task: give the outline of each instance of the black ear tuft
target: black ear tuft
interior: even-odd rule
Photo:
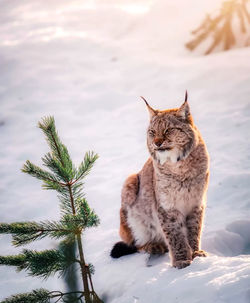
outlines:
[[[186,89],[185,94],[185,101],[183,102],[187,102],[188,100],[188,93]]]
[[[145,103],[148,109],[150,116],[151,117],[155,115],[157,115],[157,110],[155,110],[151,107],[143,96],[140,96]]]
[[[111,251],[110,256],[114,258],[120,258],[122,256],[132,254],[137,252],[137,248],[133,245],[128,245],[124,242],[120,241],[115,244]]]
[[[178,116],[185,120],[188,120],[190,113],[190,108],[188,102],[188,94],[187,89],[185,93],[185,98],[184,102],[178,110],[177,112],[177,116]]]

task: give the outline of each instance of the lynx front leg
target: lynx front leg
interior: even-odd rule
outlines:
[[[186,220],[186,224],[188,231],[188,237],[189,243],[193,251],[193,255],[192,257],[193,259],[198,256],[201,257],[205,257],[207,256],[206,252],[200,249],[200,242],[202,226],[203,221],[204,209],[203,207],[195,207],[189,215],[187,216]]]
[[[191,264],[192,260],[192,250],[189,244],[187,237],[186,228],[184,224],[184,217],[179,211],[174,209],[166,211],[161,207],[159,207],[158,212],[160,223],[168,245],[169,250],[172,263],[173,266],[179,268],[183,268]]]

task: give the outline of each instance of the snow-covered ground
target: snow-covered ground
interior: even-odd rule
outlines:
[[[48,150],[40,130],[36,126],[38,120],[45,115],[54,115],[59,133],[63,141],[68,147],[75,162],[80,163],[86,150],[95,150],[101,157],[86,180],[85,189],[89,203],[100,216],[101,224],[98,228],[87,231],[84,237],[87,260],[95,265],[94,285],[99,295],[105,296],[107,303],[199,303],[250,303],[250,297],[250,102],[250,48],[237,49],[224,53],[218,52],[207,57],[201,56],[201,49],[191,54],[183,46],[190,37],[189,32],[199,24],[206,12],[218,8],[219,1],[121,0],[78,1],[54,0],[47,1],[15,0],[1,0],[0,21],[0,105],[0,221],[8,222],[26,220],[58,219],[59,209],[55,193],[42,191],[39,182],[21,173],[20,168],[27,159],[41,165],[40,157]],[[189,92],[191,109],[196,123],[204,137],[211,157],[211,175],[202,245],[211,255],[207,258],[194,260],[191,266],[181,270],[171,268],[168,255],[159,258],[151,267],[146,267],[147,254],[137,254],[113,260],[108,256],[112,246],[118,239],[120,190],[126,176],[140,169],[147,158],[145,131],[148,121],[148,114],[139,96],[143,95],[153,107],[162,109],[180,106],[186,88]],[[52,277],[43,283],[39,279],[29,278],[23,273],[16,273],[13,268],[0,267],[0,299],[16,292],[28,291],[43,286],[52,290],[61,287],[61,280]],[[5,254],[18,252],[11,245],[9,236],[1,236],[0,241],[0,253]],[[31,245],[37,249],[56,247],[53,240],[45,240]]]

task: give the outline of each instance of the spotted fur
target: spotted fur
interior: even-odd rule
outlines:
[[[164,253],[169,250],[171,260],[173,267],[182,268],[190,265],[194,257],[207,255],[200,248],[200,242],[205,206],[205,197],[207,188],[209,172],[209,160],[205,144],[194,123],[186,100],[180,108],[168,110],[155,110],[146,103],[150,114],[150,121],[147,133],[147,146],[151,156],[145,164],[140,172],[131,176],[125,181],[122,191],[120,234],[123,241],[128,245],[132,244],[140,251],[145,251],[149,253]]]

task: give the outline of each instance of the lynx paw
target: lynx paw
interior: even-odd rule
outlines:
[[[192,256],[193,260],[195,257],[207,257],[208,254],[203,250],[198,250],[200,251],[194,251]]]
[[[175,267],[179,269],[185,268],[186,267],[190,265],[192,261],[193,260],[180,260],[178,261],[174,261],[176,262],[172,265]]]
[[[165,253],[168,252],[168,249],[166,245],[162,243],[149,243],[147,244],[141,248],[143,250],[150,254],[154,255],[155,254],[160,254],[160,255]]]

